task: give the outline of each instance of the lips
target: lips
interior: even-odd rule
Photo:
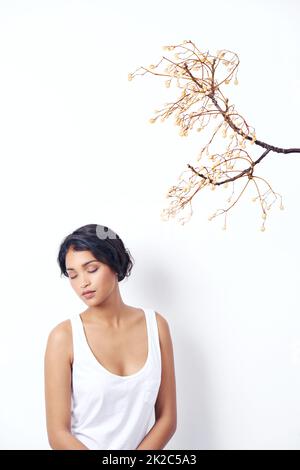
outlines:
[[[81,294],[83,295],[86,295],[92,293],[96,292],[95,291],[89,290],[85,291]]]

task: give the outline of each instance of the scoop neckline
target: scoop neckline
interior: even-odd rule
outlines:
[[[148,351],[146,360],[144,364],[141,369],[134,373],[129,375],[122,375],[116,374],[110,371],[105,367],[101,364],[94,354],[87,340],[84,324],[80,315],[76,316],[78,317],[83,335],[84,342],[88,350],[89,354],[94,361],[95,364],[103,371],[110,376],[115,377],[113,378],[124,380],[133,378],[140,375],[147,367],[149,363],[150,359],[150,352],[151,347],[150,334],[150,330],[148,314],[147,309],[142,308],[140,307],[144,314],[146,322],[147,337],[147,341]]]

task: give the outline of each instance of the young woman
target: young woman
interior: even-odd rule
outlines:
[[[45,396],[47,431],[51,449],[96,449],[163,449],[175,432],[177,424],[176,390],[173,348],[168,322],[161,314],[149,308],[138,308],[125,304],[120,295],[119,282],[130,275],[134,261],[118,235],[106,226],[91,224],[77,229],[63,240],[59,248],[58,261],[62,275],[68,277],[72,288],[87,306],[86,310],[63,321],[53,328],[49,335],[45,353]]]

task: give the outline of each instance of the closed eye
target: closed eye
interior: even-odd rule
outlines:
[[[97,271],[98,269],[97,267],[95,270],[91,271],[86,271],[89,273],[93,273]],[[69,276],[70,279],[74,279],[78,276],[71,277]]]

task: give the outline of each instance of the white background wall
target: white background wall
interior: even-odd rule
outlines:
[[[215,194],[208,190],[199,194],[191,221],[183,226],[174,220],[163,222],[159,214],[166,205],[165,195],[188,163],[195,163],[196,154],[204,143],[201,135],[182,139],[172,121],[151,125],[147,119],[170,98],[162,80],[151,75],[128,82],[127,75],[138,67],[158,61],[164,53],[162,46],[192,39],[200,49],[214,53],[220,49],[230,49],[240,55],[239,86],[228,85],[228,95],[256,132],[259,139],[281,147],[300,147],[299,123],[300,89],[299,23],[300,7],[298,1],[154,1],[24,1],[0,0],[1,256],[1,301],[0,356],[1,371],[0,408],[0,448],[5,449],[48,449],[44,411],[43,357],[47,336],[53,325],[86,308],[59,273],[56,257],[61,239],[77,227],[90,223],[106,224],[119,233],[136,261],[130,278],[120,284],[123,300],[130,305],[152,307],[167,318],[172,334],[176,366],[178,413],[178,429],[165,449],[300,449],[299,200],[300,155],[268,155],[258,170],[283,197],[284,212],[273,206],[267,219],[265,232],[260,232],[261,216],[258,205],[251,202],[252,189],[228,215],[228,228],[223,232],[221,219],[207,220],[209,213],[224,205],[223,190],[219,190],[223,204],[216,204]]]

